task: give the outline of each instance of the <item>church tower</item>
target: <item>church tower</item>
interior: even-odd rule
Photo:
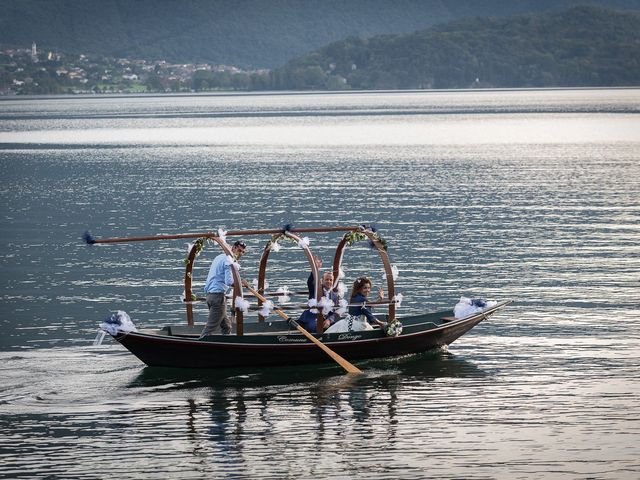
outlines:
[[[31,57],[33,62],[37,62],[38,61],[37,52],[37,48],[35,40],[33,43],[32,41],[31,53]]]

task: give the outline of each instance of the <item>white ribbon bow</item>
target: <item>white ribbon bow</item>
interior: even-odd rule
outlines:
[[[274,252],[279,252],[281,248],[281,245],[276,241],[277,242],[272,242],[270,246],[270,250]]]
[[[299,246],[304,249],[305,248],[309,246],[310,242],[309,237],[302,237],[298,243]]]
[[[403,299],[403,295],[400,293],[398,293],[394,295],[394,297],[390,300],[393,302],[395,302],[397,308],[400,308]]]
[[[288,287],[284,286],[285,287],[279,287],[275,293],[282,294],[281,296],[278,296],[278,302],[281,304],[285,304],[289,302],[291,297],[287,294],[289,293]]]
[[[250,302],[246,300],[239,296],[238,295],[235,299],[235,307],[240,310],[244,313],[248,313]]]
[[[309,299],[308,303],[307,303],[310,308],[311,313],[317,314],[318,313],[318,309],[314,307],[316,307],[318,306],[318,302],[316,299],[312,298],[313,299]]]
[[[271,300],[266,300],[263,304],[261,309],[259,310],[259,314],[264,317],[266,317],[270,315],[274,308],[274,304]]]

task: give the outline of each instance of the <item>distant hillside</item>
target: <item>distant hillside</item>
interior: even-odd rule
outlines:
[[[477,16],[500,16],[557,10],[578,4],[579,0],[39,0],[0,0],[0,44],[27,47],[34,41],[45,49],[56,48],[68,53],[84,53],[155,60],[164,59],[176,63],[204,62],[251,67],[281,67],[290,59],[349,36],[366,37],[388,33],[407,33],[454,20]],[[640,0],[585,0],[591,3],[615,8],[640,10]]]
[[[583,86],[611,86],[640,85],[640,15],[620,13],[597,7],[577,7],[561,13],[518,16],[510,18],[479,18],[457,22],[409,34],[376,36],[368,39],[352,38],[331,44],[305,56],[292,60],[283,68],[273,72],[274,87],[284,89],[392,89],[433,88]]]

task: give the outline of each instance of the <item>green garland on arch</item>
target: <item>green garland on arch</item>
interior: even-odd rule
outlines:
[[[210,241],[208,237],[200,237],[193,244],[196,249],[195,251],[194,260],[198,257],[204,248],[208,240],[209,241]],[[185,266],[190,264],[189,255],[183,260],[183,262]],[[190,254],[191,250],[190,248],[189,252]]]
[[[363,229],[361,229],[346,233],[343,238],[346,242],[346,246],[351,246],[358,242],[364,241],[371,240],[371,238],[365,234]],[[387,251],[387,241],[383,238],[380,235],[377,231],[373,231],[369,229],[366,229],[367,232],[371,234],[373,238],[380,243],[385,251]],[[372,241],[370,247],[375,248]]]

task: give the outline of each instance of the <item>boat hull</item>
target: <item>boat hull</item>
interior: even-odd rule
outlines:
[[[149,366],[188,368],[211,368],[256,367],[321,363],[333,362],[331,358],[313,343],[294,331],[240,336],[232,335],[215,335],[202,340],[179,336],[133,332],[116,334],[114,338],[144,363]],[[377,358],[383,358],[424,352],[448,345],[494,313],[508,302],[504,302],[488,310],[463,319],[437,323],[438,319],[443,319],[448,312],[440,312],[425,316],[409,317],[401,320],[404,326],[403,333],[397,337],[384,336],[381,330],[323,335],[318,338],[334,351],[350,361]]]

